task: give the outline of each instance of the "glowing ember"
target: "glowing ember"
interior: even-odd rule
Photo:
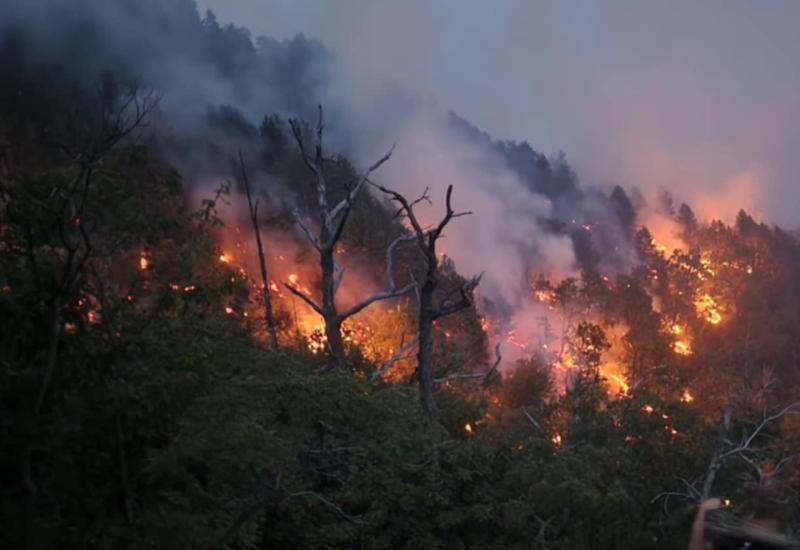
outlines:
[[[233,308],[229,306],[226,306],[225,309],[225,313],[228,315],[233,315],[235,312]]]
[[[561,447],[563,443],[563,440],[561,435],[560,434],[556,434],[551,437],[551,439],[552,443],[557,447]]]
[[[196,290],[196,286],[192,284],[191,284],[184,287],[183,290],[186,293],[191,293],[195,291]]]
[[[654,408],[650,405],[648,404],[644,406],[643,405],[642,409],[645,413],[650,414],[651,414],[654,412]]]
[[[231,262],[231,260],[229,256],[225,253],[223,252],[218,258],[221,263],[223,263],[227,264]]]
[[[690,403],[694,401],[694,397],[688,389],[687,389],[683,391],[681,398],[680,397],[681,402],[688,403]]]
[[[77,325],[74,323],[68,322],[64,324],[64,329],[67,334],[72,334],[76,332],[77,330]]]
[[[465,431],[468,435],[472,435],[473,433],[473,429],[470,423],[466,423],[464,427]]]

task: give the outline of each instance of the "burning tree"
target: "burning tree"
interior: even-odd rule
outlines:
[[[472,212],[455,212],[452,207],[451,200],[453,185],[448,186],[445,199],[446,211],[444,216],[433,229],[424,230],[414,211],[414,206],[424,201],[430,203],[430,199],[427,188],[419,198],[410,202],[401,194],[378,184],[370,182],[400,205],[399,215],[406,217],[411,225],[412,233],[407,239],[415,241],[423,256],[425,271],[417,293],[419,309],[417,343],[418,370],[423,407],[432,422],[438,422],[439,412],[435,397],[436,380],[433,375],[433,326],[435,321],[469,307],[473,304],[473,292],[479,283],[482,275],[475,276],[460,286],[447,290],[435,305],[434,295],[440,283],[440,262],[436,252],[437,241],[442,235],[444,229],[452,219],[470,214]],[[477,376],[486,377],[494,371],[499,363],[499,358],[490,370]]]
[[[309,156],[300,122],[290,120],[290,126],[306,167],[316,178],[317,203],[319,219],[319,229],[315,232],[308,226],[297,209],[293,213],[296,222],[319,255],[321,272],[321,303],[317,301],[291,282],[283,282],[287,289],[301,299],[323,318],[328,352],[335,368],[345,364],[344,347],[341,331],[343,322],[375,302],[404,295],[414,287],[414,282],[398,288],[393,277],[393,253],[396,247],[406,236],[397,237],[386,249],[386,289],[375,293],[344,311],[339,311],[335,301],[337,292],[344,276],[345,269],[335,261],[336,249],[355,201],[370,175],[392,156],[393,147],[361,175],[355,185],[347,186],[345,197],[332,208],[328,203],[330,192],[325,173],[325,165],[332,161],[323,156],[323,110],[319,105],[314,154]]]

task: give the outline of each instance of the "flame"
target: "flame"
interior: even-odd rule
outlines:
[[[139,270],[144,271],[151,267],[151,262],[149,258],[150,253],[144,250],[139,257]]]
[[[648,414],[652,414],[654,412],[654,408],[651,405],[647,404],[642,407],[642,409],[643,411]]]
[[[465,432],[469,435],[473,435],[474,432],[473,431],[472,425],[470,423],[466,423],[464,427]]]
[[[689,403],[693,402],[695,398],[694,397],[688,389],[685,389],[682,394],[680,400],[684,403]]]
[[[555,294],[553,290],[549,289],[535,289],[533,293],[534,298],[540,302],[545,303],[549,303],[555,300]]]
[[[715,325],[720,323],[722,321],[722,317],[719,311],[717,303],[709,294],[705,293],[695,302],[695,307],[698,314],[705,320],[711,324]]]
[[[619,393],[623,393],[627,394],[630,390],[630,386],[625,377],[619,374],[609,374],[609,378],[615,382],[619,390]]]
[[[563,440],[561,435],[557,433],[558,434],[554,434],[551,438],[552,443],[557,447],[561,447],[563,443]]]
[[[673,349],[678,355],[688,356],[694,354],[690,344],[686,341],[682,340],[676,340],[673,345]]]
[[[221,263],[228,264],[231,262],[231,258],[224,252],[220,254],[218,258]]]

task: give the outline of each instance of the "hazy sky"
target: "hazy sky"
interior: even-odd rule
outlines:
[[[199,0],[200,9],[211,8],[221,20],[245,26],[255,33],[281,38],[301,32],[322,40],[347,67],[354,86],[367,88],[374,82],[389,80],[452,108],[498,138],[525,140],[546,154],[564,150],[583,178],[596,183],[616,182],[649,190],[664,186],[681,199],[691,200],[707,216],[731,217],[741,205],[770,220],[793,226],[800,224],[800,77],[800,1],[606,1],[536,2],[528,0]]]

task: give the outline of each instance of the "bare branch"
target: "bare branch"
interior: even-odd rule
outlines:
[[[317,314],[323,315],[323,311],[321,307],[317,304],[308,296],[300,290],[292,285],[292,284],[287,282],[283,282],[283,285],[292,293],[300,298],[314,310]]]
[[[500,344],[498,343],[495,347],[495,351],[496,359],[493,365],[487,371],[475,373],[458,373],[433,380],[437,384],[457,380],[472,380],[479,379],[488,380],[496,371],[502,359],[500,351]]]
[[[249,180],[241,151],[240,150],[239,155],[240,166],[242,179],[245,186],[248,206],[252,224],[256,239],[260,273],[262,281],[262,296],[265,312],[265,319],[271,343],[271,347],[273,351],[278,351],[278,345],[277,334],[273,312],[267,274],[266,261],[260,231],[258,219],[258,200],[253,205],[251,194],[251,190]]]
[[[371,380],[375,381],[380,378],[397,362],[402,359],[418,344],[419,339],[418,335],[413,338],[404,344],[388,359],[382,364],[380,368],[373,373]]]
[[[345,209],[349,209],[354,200],[361,190],[366,182],[369,180],[369,176],[383,164],[390,159],[395,149],[395,145],[392,145],[388,152],[371,166],[366,171],[361,177],[356,185],[348,192],[347,196],[334,207],[330,212],[330,216],[331,220],[335,220]]]
[[[299,210],[295,208],[292,213],[296,223],[301,229],[309,241],[315,248],[316,250],[321,251],[321,244],[317,238],[311,231],[310,229],[303,220]]]
[[[358,304],[357,304],[340,314],[340,319],[346,319],[358,313],[373,303],[378,301],[401,296],[412,290],[417,284],[412,282],[398,289],[382,291],[374,294],[368,297]]]
[[[397,290],[393,276],[394,250],[400,243],[414,238],[413,236],[401,235],[392,241],[386,251],[386,261],[385,274],[387,286],[386,290],[374,294],[342,313],[339,317],[343,320],[359,312],[376,301],[390,298],[400,296],[415,288],[416,282],[414,281]]]
[[[339,506],[317,493],[312,491],[298,491],[300,492],[293,493],[287,496],[284,501],[294,498],[303,497],[312,497],[333,510],[344,519],[352,523],[360,525],[370,525],[370,523],[358,519],[347,513]]]
[[[461,298],[457,301],[449,301],[447,296],[441,301],[439,307],[434,314],[433,319],[435,320],[452,314],[469,307],[473,305],[473,291],[478,285],[482,277],[482,274],[474,277],[469,281],[460,286],[458,290]]]
[[[723,460],[727,457],[750,450],[751,445],[761,432],[772,422],[790,414],[800,414],[800,402],[795,402],[785,407],[779,411],[771,415],[767,415],[765,410],[762,416],[762,420],[755,427],[742,441],[738,446],[725,452],[720,455],[720,459]]]
[[[546,433],[541,426],[531,414],[527,410],[525,406],[522,406],[521,409],[524,415],[527,419],[540,433],[544,434]]]

